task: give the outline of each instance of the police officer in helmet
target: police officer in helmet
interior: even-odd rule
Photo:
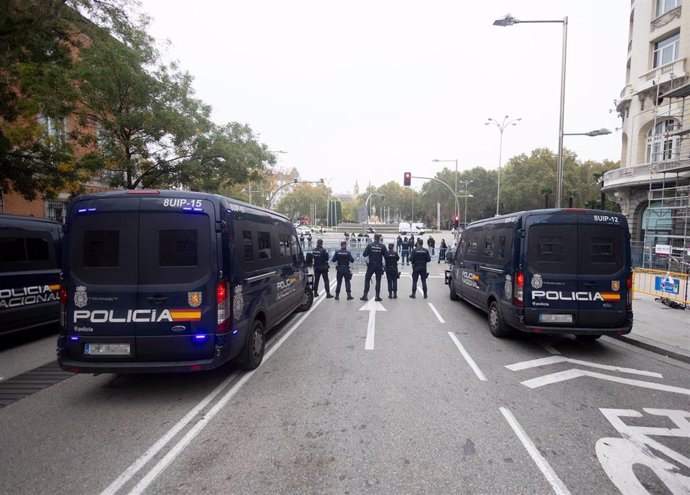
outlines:
[[[420,238],[417,239],[417,246],[412,249],[410,256],[410,261],[413,267],[412,275],[413,283],[410,298],[416,298],[417,283],[418,279],[421,277],[424,298],[427,298],[427,288],[426,279],[428,276],[427,267],[427,263],[431,261],[431,258],[428,250],[423,247],[423,240]]]
[[[314,261],[314,277],[315,275],[313,294],[314,292],[314,297],[318,297],[318,287],[320,278],[323,278],[326,294],[326,298],[331,298],[333,297],[330,292],[330,287],[328,274],[329,266],[329,260],[328,251],[323,246],[323,239],[317,239],[317,247],[312,250]]]
[[[343,278],[345,279],[345,283],[347,296],[347,300],[355,299],[351,295],[351,282],[352,274],[350,270],[350,264],[355,261],[351,254],[347,249],[347,241],[342,241],[340,250],[335,252],[331,260],[333,262],[337,263],[336,269],[337,281],[335,292],[335,300],[339,300],[339,295]]]
[[[381,236],[380,234],[374,234],[374,242],[367,245],[362,254],[363,257],[368,257],[367,270],[365,276],[365,282],[364,293],[360,300],[365,301],[369,300],[367,296],[370,288],[371,278],[372,274],[376,276],[375,294],[376,293],[375,301],[381,301],[380,292],[381,279],[383,271],[384,257],[387,252],[386,247],[380,242]]]

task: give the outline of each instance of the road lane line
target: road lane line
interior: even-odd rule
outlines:
[[[511,427],[533,460],[553,489],[556,494],[563,495],[570,495],[569,491],[563,482],[551,467],[547,460],[541,455],[535,445],[527,435],[510,410],[504,407],[500,407],[499,409],[508,423]]]
[[[448,334],[455,344],[466,361],[472,369],[478,378],[482,381],[487,381],[486,377],[466,350],[457,338],[453,332],[448,332]]]
[[[156,455],[216,397],[233,379],[241,373],[234,373],[217,387],[186,415],[137,460],[119,477],[101,492],[101,495],[113,495],[136,474]],[[206,419],[211,419],[221,409],[216,409],[217,404],[203,416],[194,428],[187,433],[168,453],[165,457],[158,462],[144,478],[149,480],[147,485],[140,487],[142,491],[157,477],[201,430],[207,424]],[[304,314],[280,340],[266,352],[262,362],[267,361],[272,355],[318,306],[325,299],[323,298],[315,302],[310,310]],[[249,371],[219,400],[225,404],[256,371]],[[175,455],[171,457],[171,453],[187,439],[183,446],[175,451]],[[143,479],[136,485],[135,490],[142,485]],[[196,431],[193,436],[189,436],[192,431]],[[209,414],[215,409],[213,416]],[[203,425],[199,429],[195,428],[199,425]],[[161,464],[167,459],[166,465]]]
[[[550,345],[537,341],[537,343],[541,346],[548,352],[554,355],[561,355],[561,352],[560,352]]]
[[[563,363],[570,363],[604,370],[659,378],[663,378],[663,375],[659,373],[621,367],[601,364],[592,362],[568,358],[561,356],[551,356],[549,357],[536,359],[504,366],[511,371],[518,371],[552,364]]]
[[[445,322],[445,321],[437,310],[432,303],[428,303],[431,309],[436,316],[440,323],[444,324]]]

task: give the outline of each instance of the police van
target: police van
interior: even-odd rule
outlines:
[[[133,190],[79,196],[69,204],[65,229],[63,283],[61,290],[61,334],[58,339],[58,362],[63,369],[75,372],[181,372],[211,369],[233,359],[247,369],[257,368],[263,359],[266,332],[296,311],[306,311],[313,303],[312,280],[293,226],[288,219],[274,212],[218,195],[180,191]]]
[[[490,331],[495,337],[505,337],[514,329],[525,332],[552,334],[573,334],[584,340],[593,340],[605,334],[623,335],[630,332],[633,324],[632,302],[632,279],[630,237],[626,218],[621,214],[605,211],[577,209],[547,209],[514,213],[472,223],[461,235],[459,246],[452,259],[450,268],[445,271],[445,281],[449,287],[451,300],[462,299],[487,312]]]
[[[61,224],[49,220],[11,215],[0,215],[0,334],[6,334],[59,322],[59,303],[61,243]]]

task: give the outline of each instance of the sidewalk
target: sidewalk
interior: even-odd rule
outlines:
[[[683,310],[671,308],[654,299],[654,297],[646,294],[636,293],[633,300],[634,323],[631,333],[617,338],[630,344],[686,362],[690,364],[690,309]]]

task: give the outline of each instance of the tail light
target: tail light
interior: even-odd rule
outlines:
[[[217,324],[216,333],[219,334],[230,332],[232,321],[232,312],[231,289],[230,284],[224,279],[218,282],[216,287],[217,305]]]
[[[66,325],[67,287],[63,283],[60,287],[59,292],[60,319],[60,325],[61,333],[65,333],[66,329]]]
[[[633,288],[633,274],[629,273],[627,277],[626,286],[627,284],[627,294],[626,309],[628,310],[632,310]]]
[[[516,272],[515,274],[513,292],[513,305],[520,307],[524,307],[524,276],[523,272]]]

